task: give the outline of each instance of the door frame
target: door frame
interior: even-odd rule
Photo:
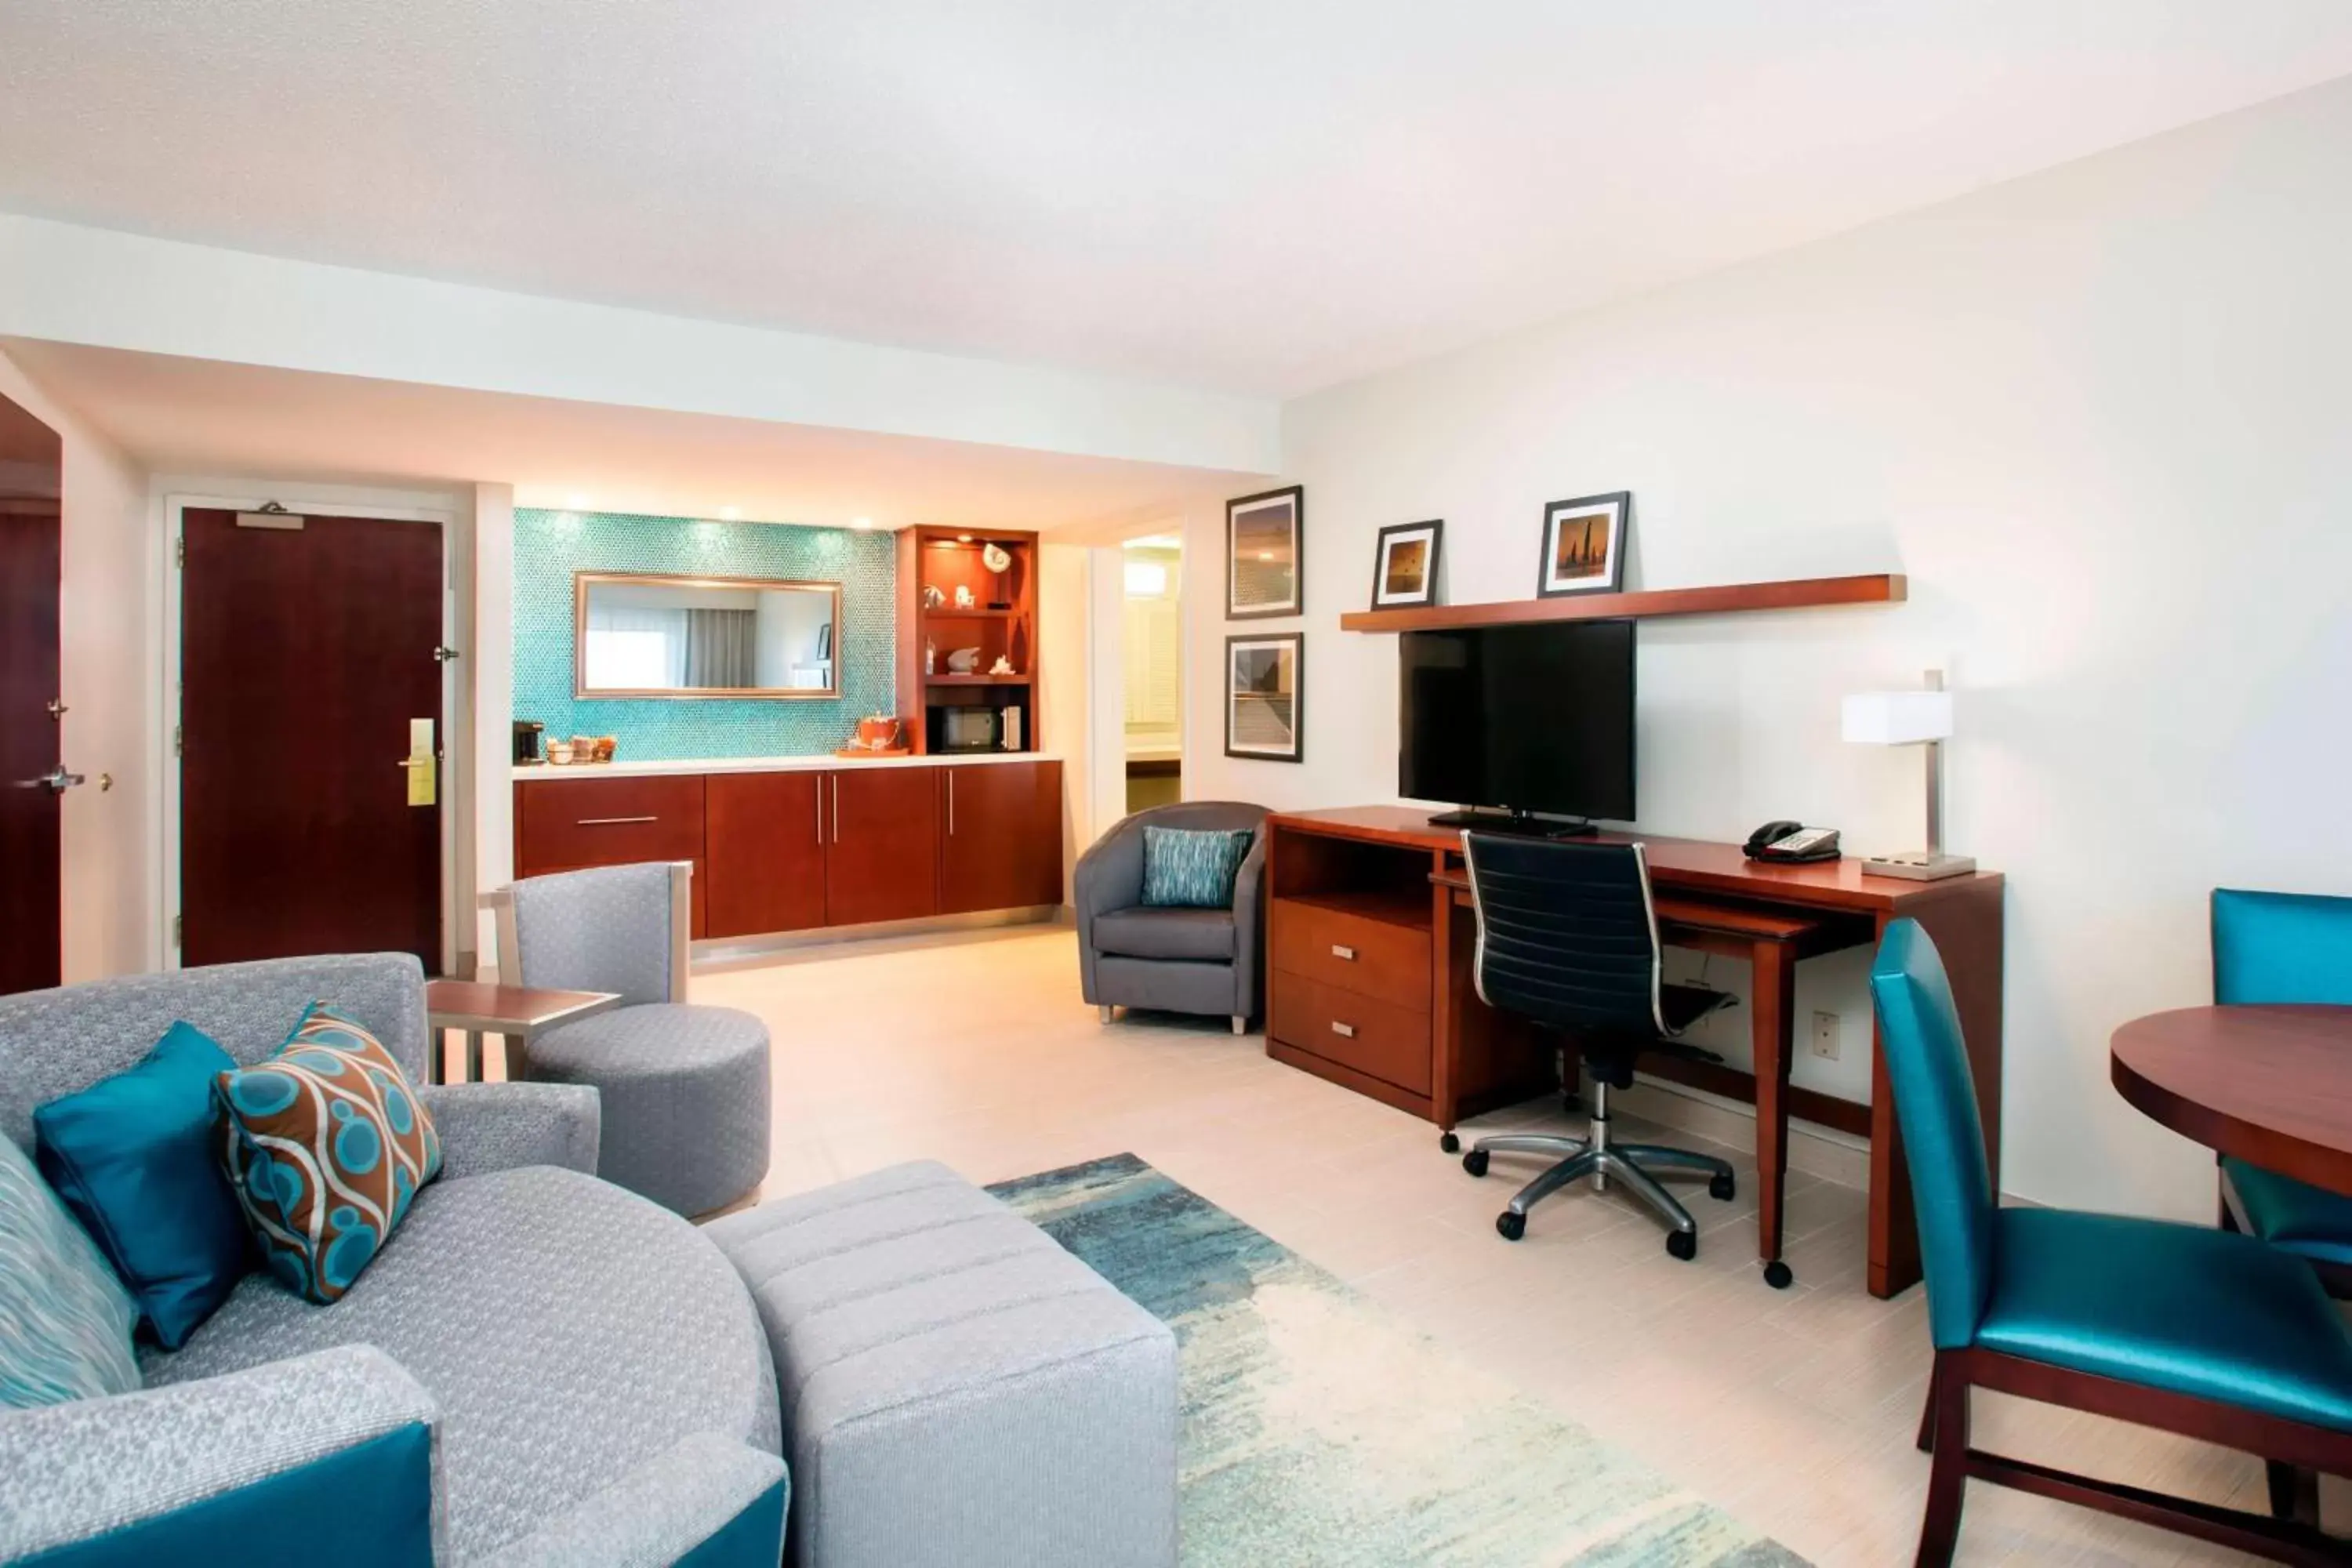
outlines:
[[[1179,512],[1129,522],[1103,533],[1089,552],[1092,574],[1087,655],[1090,719],[1086,736],[1093,820],[1087,839],[1098,837],[1127,815],[1124,637],[1126,545],[1146,539],[1172,536],[1180,542],[1181,579],[1178,602],[1181,692],[1179,700],[1180,799],[1187,799],[1193,744],[1194,636],[1190,592],[1196,566],[1185,514]]]
[[[159,557],[163,607],[162,696],[157,747],[161,762],[161,883],[157,937],[165,972],[183,966],[173,928],[181,912],[181,757],[173,738],[182,721],[182,627],[184,582],[181,556],[185,510],[257,510],[271,500],[305,517],[351,517],[433,524],[440,530],[442,552],[441,644],[459,650],[459,657],[441,665],[440,765],[436,788],[440,844],[440,973],[454,973],[460,931],[458,846],[459,804],[453,786],[470,773],[472,735],[459,668],[469,652],[458,616],[458,584],[471,563],[458,554],[464,535],[453,509],[304,500],[297,489],[273,494],[214,495],[174,491],[163,497],[164,540]],[[462,916],[468,937],[476,922],[469,909]]]

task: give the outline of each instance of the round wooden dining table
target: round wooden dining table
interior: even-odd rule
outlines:
[[[2158,1122],[2210,1148],[2336,1193],[2352,1195],[2352,1006],[2307,1005],[2197,1006],[2152,1015],[2121,1026],[2111,1039],[2111,1079],[2125,1100]]]

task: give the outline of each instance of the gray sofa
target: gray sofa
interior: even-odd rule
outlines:
[[[1234,1034],[1244,1033],[1262,1003],[1263,886],[1266,849],[1264,806],[1234,802],[1192,802],[1154,808],[1127,816],[1086,852],[1076,868],[1073,895],[1078,929],[1082,993],[1108,1022],[1118,1005],[1230,1016]],[[1143,830],[1146,826],[1196,830],[1253,828],[1258,835],[1240,869],[1231,910],[1143,908]]]
[[[0,1562],[92,1545],[185,1557],[191,1531],[232,1524],[242,1499],[331,1521],[342,1513],[333,1500],[302,1494],[335,1472],[327,1462],[389,1434],[429,1430],[429,1506],[437,1563],[747,1565],[778,1562],[787,1490],[774,1373],[762,1324],[741,1279],[717,1246],[676,1215],[594,1177],[600,1122],[594,1090],[556,1084],[424,1086],[426,1034],[420,965],[404,954],[235,964],[0,998],[0,1132],[31,1151],[35,1107],[135,1064],[175,1018],[195,1024],[242,1063],[273,1052],[310,1000],[331,1000],[374,1031],[410,1075],[441,1134],[446,1166],[351,1291],[331,1307],[311,1306],[255,1271],[176,1353],[142,1346],[141,1392],[0,1414]],[[319,1561],[385,1562],[377,1542],[310,1539]],[[256,1549],[232,1535],[210,1554],[226,1561]]]

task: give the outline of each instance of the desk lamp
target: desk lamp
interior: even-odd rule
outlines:
[[[1849,742],[1887,745],[1926,745],[1927,802],[1927,849],[1864,858],[1862,868],[1867,874],[1930,881],[1973,872],[1974,858],[1944,854],[1942,847],[1942,742],[1954,733],[1951,694],[1944,689],[1941,670],[1928,670],[1924,689],[1863,693],[1845,696],[1843,705],[1843,738]]]

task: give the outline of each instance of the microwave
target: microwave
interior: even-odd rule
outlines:
[[[949,706],[939,708],[940,750],[950,752],[989,752],[1019,750],[1020,710],[1016,708],[999,709],[986,706]]]

